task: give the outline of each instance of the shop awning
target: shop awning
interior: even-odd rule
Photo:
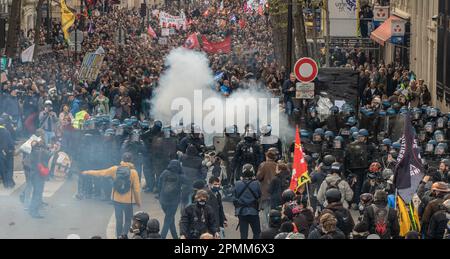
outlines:
[[[401,18],[394,16],[390,16],[389,18],[374,31],[371,34],[370,38],[379,44],[383,46],[384,46],[386,41],[387,41],[391,38],[392,34],[392,20],[402,20]]]

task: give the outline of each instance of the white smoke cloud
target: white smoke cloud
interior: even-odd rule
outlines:
[[[209,135],[222,134],[224,127],[236,124],[242,134],[245,124],[249,123],[256,129],[268,123],[272,125],[273,133],[290,141],[294,138],[295,130],[289,125],[287,116],[279,112],[279,99],[274,99],[264,86],[249,82],[245,87],[234,92],[226,99],[213,88],[215,83],[213,73],[209,66],[208,57],[203,53],[193,51],[182,48],[172,50],[166,59],[166,65],[168,69],[161,78],[159,85],[151,102],[153,118],[161,120],[166,124],[177,125],[182,117],[184,125],[194,122]],[[207,126],[214,123],[215,125]]]

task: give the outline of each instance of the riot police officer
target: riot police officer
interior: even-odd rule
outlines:
[[[14,142],[9,131],[5,128],[5,122],[3,118],[0,118],[0,177],[2,178],[3,184],[5,188],[12,188],[16,185],[13,180],[13,176],[8,168],[9,158],[11,155],[13,158],[14,150]]]
[[[194,145],[199,152],[202,153],[205,151],[205,145],[203,137],[201,131],[200,127],[192,123],[186,131],[190,133],[189,134],[181,140],[178,146],[178,150],[182,152],[183,153],[185,153],[188,146],[190,145]]]
[[[259,141],[262,148],[262,152],[265,154],[270,148],[277,148],[279,154],[281,154],[282,150],[282,144],[280,139],[276,136],[272,135],[272,127],[269,125],[265,125],[261,127],[260,132],[261,132],[260,141]],[[277,160],[281,158],[280,155]]]
[[[121,151],[122,154],[127,153],[131,153],[133,158],[132,162],[138,174],[140,181],[142,176],[143,168],[144,154],[147,154],[146,148],[143,141],[141,140],[140,135],[140,131],[136,129],[134,129],[131,133],[128,139],[124,142],[122,146]]]
[[[232,171],[231,167],[232,161],[234,157],[237,145],[238,145],[241,140],[241,137],[238,131],[238,129],[236,125],[235,125],[225,128],[224,133],[225,138],[224,139],[224,145],[223,150],[224,162],[227,174],[228,175],[232,175]],[[231,176],[231,178],[227,179],[228,183],[223,183],[222,182],[223,186],[234,184],[234,180]]]
[[[350,171],[354,178],[351,184],[355,194],[354,197],[354,204],[359,204],[360,191],[364,180],[366,170],[369,166],[372,161],[373,155],[375,150],[375,146],[367,144],[367,138],[369,134],[367,130],[361,129],[358,133],[358,139],[354,142],[347,146],[346,155],[346,168]]]
[[[235,155],[232,161],[232,172],[234,172],[233,180],[234,179],[236,180],[240,178],[240,172],[242,172],[242,165],[249,164],[253,165],[255,172],[262,160],[263,152],[262,154],[261,148],[256,138],[256,133],[253,129],[249,129],[244,133],[244,138],[236,147]]]

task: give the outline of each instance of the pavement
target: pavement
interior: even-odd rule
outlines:
[[[53,180],[45,183],[44,194],[44,201],[49,205],[42,210],[43,219],[35,219],[30,216],[20,201],[19,196],[25,186],[25,178],[21,164],[21,157],[15,158],[15,167],[14,178],[16,185],[13,189],[6,189],[0,183],[0,202],[1,206],[0,215],[0,239],[21,239],[25,238],[42,239],[56,238],[57,239],[64,239],[71,234],[75,234],[84,239],[94,236],[98,236],[111,239],[115,238],[115,220],[113,207],[110,203],[103,201],[91,199],[87,200],[79,200],[73,197],[77,190],[77,177],[60,181]],[[152,218],[156,218],[160,221],[161,227],[164,219],[164,215],[158,201],[153,194],[147,194],[142,192],[142,199],[143,203],[142,208],[135,207],[134,211],[142,210],[148,212]],[[239,233],[235,230],[238,222],[234,214],[233,204],[224,202],[224,205],[229,225],[225,232],[226,238],[239,238]],[[178,210],[176,217],[177,232],[179,229],[178,224],[180,217],[180,210]],[[169,232],[168,238],[172,238]]]
[[[113,206],[108,202],[93,199],[85,200],[79,200],[73,197],[77,190],[77,177],[60,181],[53,180],[45,183],[44,194],[44,201],[49,205],[42,210],[43,219],[35,219],[30,216],[20,201],[19,196],[25,186],[25,177],[20,164],[20,157],[15,158],[15,169],[14,178],[16,185],[14,189],[5,189],[0,183],[0,202],[1,206],[0,215],[0,239],[23,239],[27,238],[38,239],[47,239],[51,238],[64,239],[73,234],[79,235],[83,239],[87,239],[93,236],[101,236],[102,238],[115,239],[115,219]],[[164,219],[164,215],[158,201],[153,194],[149,194],[142,192],[142,208],[134,207],[134,212],[141,210],[149,213],[151,218],[157,218],[162,226]],[[224,202],[224,209],[228,222],[228,226],[225,230],[225,239],[239,239],[239,233],[236,229],[238,221],[234,214],[234,207],[232,203],[228,202]],[[180,210],[178,210],[176,216],[177,233],[179,233],[179,228]],[[353,216],[357,218],[357,212],[353,211]],[[172,238],[169,231],[168,238]]]

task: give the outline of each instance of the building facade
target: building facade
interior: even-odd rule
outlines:
[[[450,83],[448,77],[450,70],[448,49],[450,42],[448,34],[449,19],[448,6],[450,5],[448,0],[391,0],[390,7],[391,15],[398,17],[406,21],[406,30],[405,41],[403,45],[398,45],[391,43],[385,45],[383,50],[386,63],[392,63],[399,61],[404,64],[409,64],[410,69],[415,72],[418,79],[423,79],[428,86],[432,96],[432,104],[438,107],[445,112],[450,111]]]

